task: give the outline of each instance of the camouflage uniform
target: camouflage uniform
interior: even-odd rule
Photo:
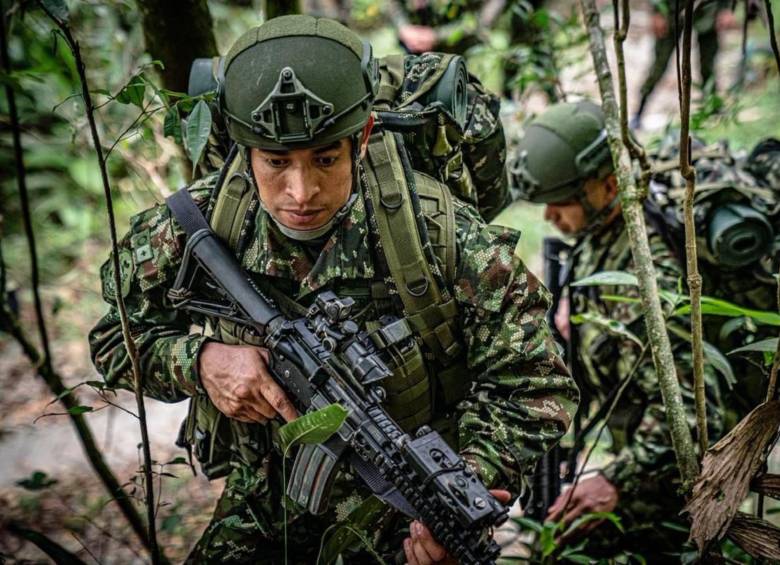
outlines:
[[[487,485],[520,489],[523,475],[531,470],[536,459],[559,438],[569,425],[579,394],[556,351],[544,318],[550,295],[514,254],[519,234],[511,229],[486,227],[473,208],[456,202],[458,262],[452,291],[460,309],[460,322],[468,367],[475,380],[470,393],[453,413],[458,447]],[[158,206],[133,217],[129,234],[120,243],[122,289],[133,334],[140,352],[145,394],[163,401],[176,402],[203,391],[196,373],[198,350],[209,337],[189,329],[193,323],[202,326],[205,321],[170,309],[166,296],[180,264],[184,235],[165,206]],[[376,234],[367,213],[367,200],[362,190],[351,210],[320,249],[284,237],[265,212],[257,211],[249,244],[239,259],[261,288],[270,284],[306,307],[318,291],[350,289],[349,296],[356,297],[355,287],[367,290],[382,277],[376,255]],[[276,424],[252,425],[258,438],[256,454],[235,462],[212,521],[190,558],[194,562],[281,562],[284,551],[281,455],[272,445]],[[340,472],[328,512],[317,518],[290,507],[287,512],[290,563],[313,563],[325,528],[342,520],[366,499],[367,491],[347,470]],[[131,376],[114,300],[111,262],[103,265],[104,298],[113,307],[89,334],[93,361],[111,387],[131,388]],[[398,550],[405,521],[388,511],[365,525],[369,537],[390,555]],[[377,319],[380,314],[398,310],[391,300],[384,304],[372,300],[365,291],[355,308],[363,322]],[[218,176],[214,173],[191,186],[193,197],[205,207]]]
[[[651,564],[671,559],[663,553],[680,551],[687,535],[662,526],[663,521],[685,525],[677,516],[683,505],[683,498],[676,492],[680,485],[678,470],[657,378],[649,349],[643,353],[639,344],[622,333],[624,329],[634,334],[645,345],[647,341],[642,309],[639,303],[604,299],[605,294],[638,298],[638,288],[622,286],[569,286],[571,316],[580,316],[585,321],[572,327],[572,341],[579,367],[575,375],[585,398],[602,404],[629,374],[635,372],[608,422],[615,460],[600,471],[618,490],[620,498],[615,512],[622,518],[626,532],[619,540],[608,538],[617,532],[609,525],[603,525],[591,539],[587,551],[611,554],[622,549],[642,554]],[[602,271],[632,271],[634,267],[623,217],[618,216],[612,223],[583,237],[573,251],[571,282]],[[676,259],[660,235],[650,227],[649,241],[660,288],[676,292],[681,272]],[[670,336],[691,429],[695,429],[695,413],[693,407],[692,374],[689,343],[672,332]],[[720,394],[716,376],[706,367],[709,438],[719,438],[723,428]],[[669,324],[684,328],[685,321],[671,317]]]

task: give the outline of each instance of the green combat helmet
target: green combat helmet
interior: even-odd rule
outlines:
[[[218,89],[218,100],[229,136],[241,146],[275,150],[302,148],[328,144],[345,137],[358,134],[367,122],[378,87],[378,68],[369,45],[344,26],[331,20],[295,15],[275,18],[247,32],[238,39],[225,58],[223,66],[224,79]]]
[[[513,187],[521,199],[536,203],[551,203],[577,200],[583,205],[589,222],[594,221],[597,213],[587,201],[583,189],[584,182],[592,178],[603,179],[613,171],[613,166],[605,128],[605,120],[601,108],[590,100],[574,103],[560,103],[552,106],[528,125],[509,166]]]

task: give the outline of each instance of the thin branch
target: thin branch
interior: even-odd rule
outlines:
[[[691,95],[691,52],[694,0],[687,0],[685,11],[682,45],[682,54],[680,96],[681,127],[679,152],[680,172],[686,182],[686,190],[683,209],[684,213],[687,280],[690,294],[692,348],[697,430],[701,456],[709,448],[706,408],[706,396],[704,376],[703,343],[703,333],[701,304],[702,278],[698,270],[695,221],[693,208],[696,177],[695,170],[691,163],[691,140],[689,135]]]
[[[148,532],[152,562],[156,565],[161,562],[161,553],[156,540],[155,509],[151,463],[151,455],[142,386],[142,377],[138,352],[130,330],[128,317],[123,298],[119,290],[122,286],[118,247],[118,240],[110,185],[106,163],[95,118],[95,111],[86,75],[86,70],[78,42],[74,38],[67,23],[55,16],[42,1],[38,0],[40,7],[60,30],[73,54],[82,88],[82,95],[99,166],[105,196],[112,247],[113,274],[116,293],[117,307],[119,312],[124,342],[128,356],[131,362],[144,456],[144,472],[147,478],[146,483],[151,486],[146,491],[146,497]]]
[[[771,0],[764,0],[764,4],[767,18],[767,22],[770,39],[770,43],[774,54],[776,64],[778,69],[778,73],[780,73],[780,48],[779,48],[775,29],[774,25],[774,21],[771,4]]]
[[[605,116],[607,132],[618,182],[622,209],[638,280],[641,302],[643,307],[648,338],[670,429],[672,445],[677,459],[684,490],[689,489],[698,473],[698,466],[675,368],[675,364],[661,306],[657,282],[657,277],[647,237],[647,231],[639,192],[632,174],[630,157],[621,140],[619,113],[615,96],[612,76],[606,53],[604,34],[599,22],[599,14],[594,0],[579,0],[586,28],[589,34],[590,49],[599,84]]]
[[[766,401],[768,402],[774,399],[777,393],[777,388],[778,372],[780,369],[780,339],[778,339],[777,347],[775,353],[768,383]],[[780,309],[780,273],[777,274],[777,294],[776,299],[779,311]]]
[[[34,299],[35,310],[42,352],[41,362],[47,372],[51,370],[51,355],[48,335],[39,288],[39,275],[36,245],[31,216],[28,191],[26,183],[26,172],[24,164],[18,111],[16,105],[14,89],[10,81],[6,81],[5,90],[11,123],[17,182],[19,191],[26,238],[29,252],[31,269],[31,288]],[[5,11],[4,3],[0,1],[0,54],[4,71],[8,77],[12,71],[8,48],[8,39],[6,35]]]
[[[7,309],[4,299],[0,303],[0,325],[13,336],[31,362],[40,378],[42,378],[52,392],[68,410],[79,405],[75,392],[68,392],[60,375],[53,369],[46,330],[38,290],[37,257],[27,194],[26,179],[18,115],[15,103],[15,94],[10,85],[6,85],[6,93],[12,125],[17,174],[28,241],[33,269],[33,291],[36,302],[36,312],[43,350],[41,353],[25,333],[17,317]],[[117,502],[122,513],[145,546],[149,548],[149,540],[141,517],[122,489],[118,481],[103,457],[94,439],[92,432],[83,415],[68,413],[69,417],[76,431],[89,462],[108,492]],[[0,1],[0,50],[3,67],[6,73],[10,73],[11,65],[7,48],[6,25],[4,6]],[[0,249],[0,271],[5,271]],[[4,296],[5,290],[4,284],[0,290]]]

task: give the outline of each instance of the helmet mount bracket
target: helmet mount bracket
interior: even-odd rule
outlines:
[[[281,144],[311,141],[320,128],[320,124],[332,115],[334,108],[333,104],[318,97],[298,80],[293,69],[285,66],[280,72],[278,81],[272,91],[251,114],[253,132],[257,134],[268,134]]]

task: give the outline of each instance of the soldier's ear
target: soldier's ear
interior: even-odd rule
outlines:
[[[618,185],[617,180],[615,174],[610,174],[605,180],[605,185],[607,192],[607,196],[609,202],[618,195]]]
[[[374,125],[374,117],[373,113],[369,115],[369,118],[364,127],[361,133],[360,138],[360,157],[361,159],[365,158],[368,143],[370,135]]]

